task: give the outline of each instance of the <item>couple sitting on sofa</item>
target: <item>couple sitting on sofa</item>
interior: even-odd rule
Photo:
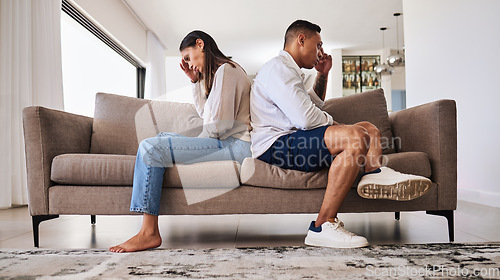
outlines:
[[[344,229],[343,224],[337,217],[337,212],[355,179],[361,165],[365,172],[358,186],[358,195],[370,199],[410,200],[422,196],[429,188],[432,182],[425,177],[403,174],[381,165],[382,148],[380,131],[368,121],[346,126],[335,122],[329,114],[321,110],[324,103],[328,74],[332,66],[332,57],[323,52],[320,27],[307,21],[297,20],[288,27],[285,34],[284,50],[262,67],[254,81],[253,88],[244,70],[220,51],[212,37],[201,31],[193,31],[184,38],[180,45],[182,58],[180,66],[193,83],[194,105],[203,122],[203,131],[199,137],[187,137],[171,133],[161,133],[156,137],[143,140],[139,145],[134,172],[133,191],[130,210],[143,213],[143,224],[138,234],[122,244],[109,248],[113,252],[132,252],[158,247],[162,242],[158,226],[158,218],[163,177],[166,168],[176,163],[190,163],[215,160],[234,160],[241,163],[245,157],[252,157],[283,168],[304,171],[315,171],[329,167],[327,187],[317,220],[311,222],[305,241],[306,245],[342,248],[354,248],[368,245],[366,238],[354,234]],[[304,75],[300,68],[316,69],[318,73],[313,89],[306,91],[304,83]]]

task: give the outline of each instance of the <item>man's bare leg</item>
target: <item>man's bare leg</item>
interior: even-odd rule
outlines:
[[[360,122],[355,124],[355,125],[363,127],[367,132],[370,138],[370,142],[365,144],[370,145],[366,155],[365,168],[365,172],[370,172],[377,169],[381,167],[382,153],[381,140],[381,136],[380,132],[376,126],[368,122]]]
[[[143,214],[143,221],[142,226],[138,234],[134,236],[125,242],[119,245],[109,248],[110,251],[119,253],[126,252],[142,251],[143,250],[159,247],[161,245],[162,241],[159,231],[158,222],[158,216],[147,214]]]
[[[365,143],[369,143],[370,139],[366,130],[360,126],[350,125],[334,125],[327,128],[324,138],[327,146],[332,155],[337,155],[332,163],[329,170],[327,187],[321,208],[315,223],[316,227],[321,225],[329,219],[334,219],[337,215],[339,209],[354,181],[359,170],[360,165],[364,163],[364,158],[368,150]]]

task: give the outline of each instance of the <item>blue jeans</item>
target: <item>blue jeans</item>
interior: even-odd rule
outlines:
[[[237,161],[241,164],[245,157],[251,157],[250,142],[245,141],[231,137],[221,140],[213,138],[204,138],[188,137],[175,134],[162,132],[158,136],[146,139],[141,142],[138,149],[134,173],[133,190],[131,202],[130,211],[159,215],[160,202],[164,173],[167,167],[171,167],[176,163],[190,164],[199,162],[210,161],[232,160]]]

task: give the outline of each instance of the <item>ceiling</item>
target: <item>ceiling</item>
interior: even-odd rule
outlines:
[[[254,0],[190,0],[186,1],[176,0],[124,0],[146,27],[155,33],[166,48],[166,56],[179,56],[178,47],[184,36],[192,30],[199,29],[209,33],[216,41],[223,52],[239,63],[250,73],[255,73],[260,66],[278,53],[283,46],[283,37],[286,29],[295,19],[306,19],[321,26],[325,52],[333,49],[354,50],[380,50],[382,46],[382,33],[379,27],[389,27],[385,34],[385,46],[396,49],[396,19],[393,14],[402,11],[402,0]],[[399,20],[400,48],[403,41],[403,20],[401,16]]]

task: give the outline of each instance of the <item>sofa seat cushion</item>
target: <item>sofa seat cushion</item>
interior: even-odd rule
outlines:
[[[136,156],[124,155],[88,154],[62,154],[53,159],[51,171],[51,180],[58,184],[81,185],[108,185],[112,186],[123,185],[132,185],[135,161]]]
[[[71,185],[98,186],[132,186],[136,156],[124,155],[102,154],[64,154],[55,157],[52,163],[51,176],[51,180],[58,184]],[[188,165],[176,164],[172,167],[166,169],[164,177],[163,187],[216,188],[234,188],[240,186],[239,175],[241,167],[238,162],[230,161],[213,161],[211,162],[201,162]]]
[[[241,170],[241,184],[262,187],[282,189],[313,189],[326,188],[327,182],[328,169],[324,169],[317,172],[305,172],[281,168],[253,158],[246,158],[243,162]],[[390,167],[397,171],[427,177],[431,177],[431,169],[429,160],[426,154],[421,152],[406,152],[383,155],[383,165]],[[361,168],[353,187],[356,187],[362,172]]]

